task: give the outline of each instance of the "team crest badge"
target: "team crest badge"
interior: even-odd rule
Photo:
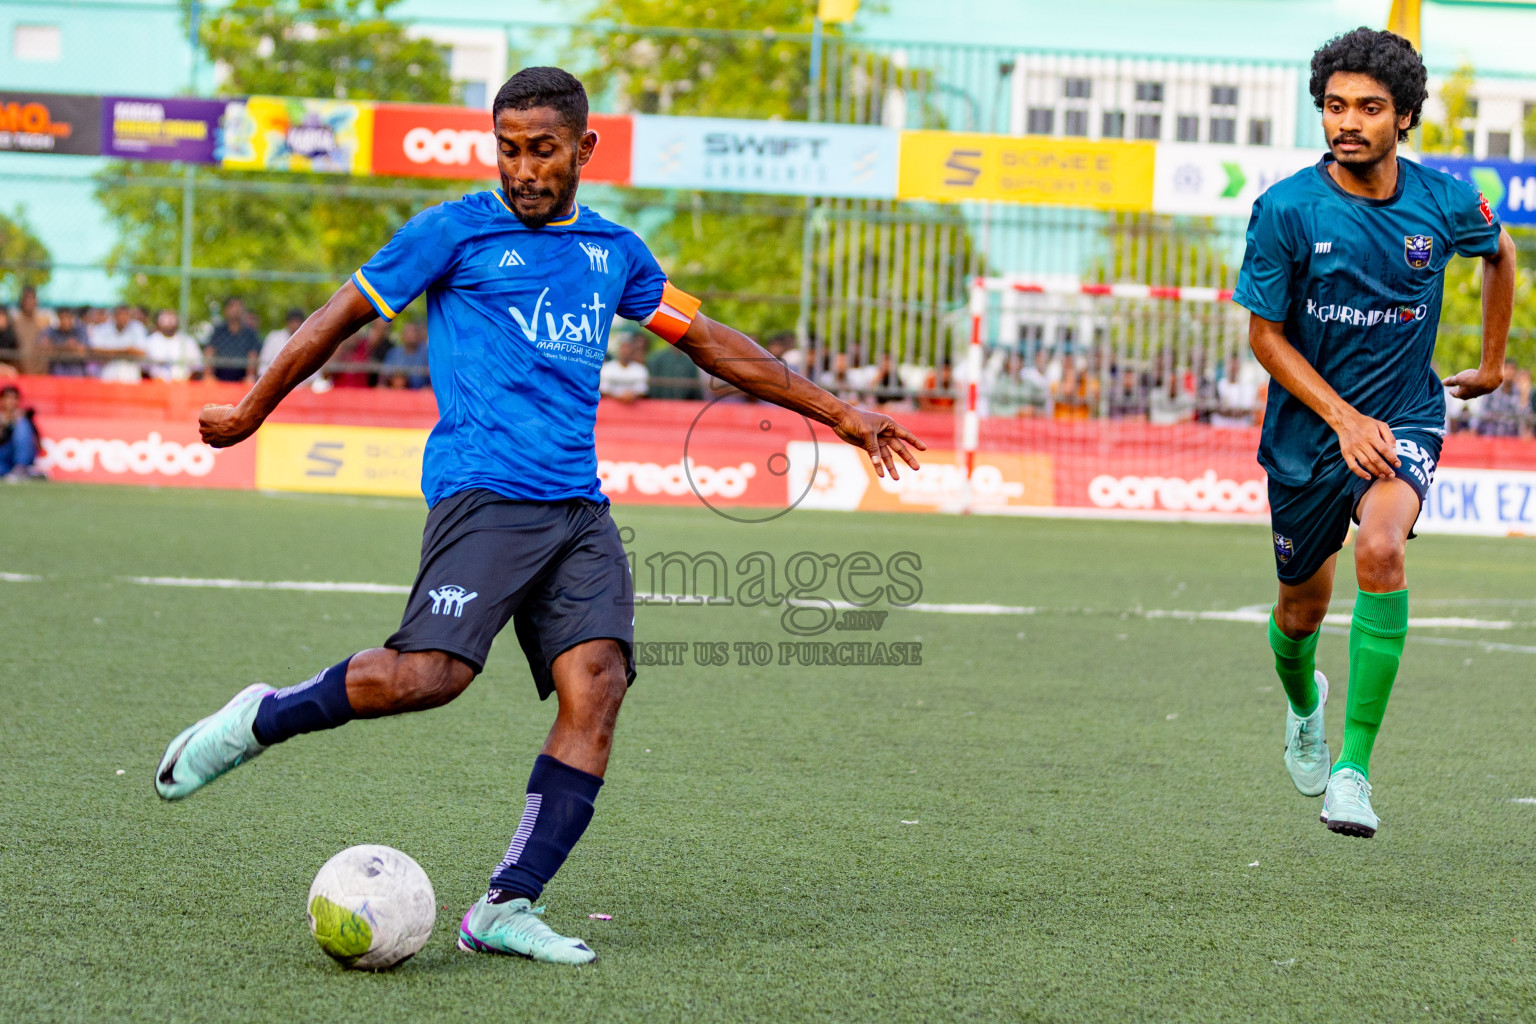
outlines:
[[[1429,265],[1433,247],[1433,237],[1428,235],[1405,236],[1405,257],[1409,266],[1414,269],[1423,269]]]
[[[1283,536],[1277,532],[1273,532],[1273,539],[1277,559],[1283,565],[1287,563],[1295,553],[1294,545],[1291,539]]]

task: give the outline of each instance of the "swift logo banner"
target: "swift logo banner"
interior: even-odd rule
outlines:
[[[633,184],[640,186],[781,194],[895,198],[899,132],[882,127],[640,115],[635,117]]]

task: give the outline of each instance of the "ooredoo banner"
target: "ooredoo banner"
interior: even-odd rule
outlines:
[[[255,452],[251,444],[217,450],[202,443],[193,420],[130,420],[47,416],[40,419],[40,453],[37,464],[53,479],[97,483],[248,489],[254,486]]]
[[[373,173],[403,176],[498,179],[497,148],[488,110],[440,106],[379,103],[375,106],[372,164]],[[625,185],[629,180],[632,137],[632,121],[626,116],[590,115],[588,127],[599,135],[592,160],[582,170],[582,181]]]
[[[0,92],[0,151],[72,155],[98,155],[101,147],[101,102],[98,96],[24,92]]]
[[[800,122],[638,115],[634,119],[632,184],[637,186],[739,192],[871,198],[895,198],[900,133],[890,128]]]
[[[125,158],[203,163],[217,163],[222,157],[221,125],[228,103],[221,100],[144,98],[109,96],[101,100],[101,153],[105,155]]]

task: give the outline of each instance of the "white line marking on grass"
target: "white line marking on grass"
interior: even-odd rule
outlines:
[[[197,588],[352,593],[403,595],[409,594],[410,590],[408,586],[357,582],[303,581],[263,581],[174,577],[119,577],[124,581],[140,585]]]
[[[0,572],[0,581],[7,582],[41,582],[44,578],[39,575],[34,575],[4,572]]]
[[[1245,608],[1232,611],[1148,610],[1141,613],[1145,618],[1202,621],[1220,621],[1259,624],[1267,623],[1270,613],[1267,608],[1262,610]],[[1423,629],[1470,629],[1507,630],[1526,625],[1508,620],[1486,620],[1456,617],[1421,617],[1408,619],[1408,627]],[[1351,622],[1350,614],[1330,613],[1324,617],[1324,625],[1348,627]]]
[[[1528,798],[1511,798],[1508,802],[1519,804],[1536,805],[1536,798]]]

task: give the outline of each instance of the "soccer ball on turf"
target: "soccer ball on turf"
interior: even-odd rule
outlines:
[[[431,881],[415,860],[398,850],[382,845],[358,845],[337,853],[319,869],[308,894],[308,917],[310,929],[321,949],[346,968],[365,970],[385,970],[408,959],[424,947],[434,924],[436,905]]]

